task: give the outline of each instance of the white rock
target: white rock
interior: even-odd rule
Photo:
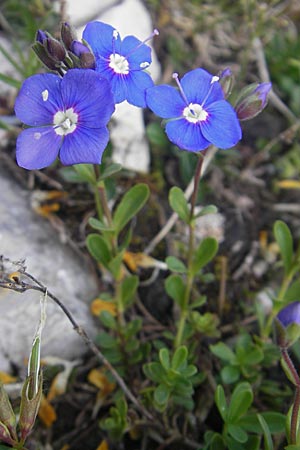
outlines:
[[[38,279],[69,308],[77,322],[85,328],[90,335],[94,336],[96,329],[93,319],[89,311],[89,303],[97,294],[97,288],[94,279],[88,271],[83,262],[66,246],[59,243],[57,234],[45,220],[36,216],[30,209],[28,194],[17,186],[15,180],[9,180],[0,173],[0,253],[12,260],[26,259],[27,271]],[[39,293],[34,291],[28,291],[22,294],[0,288],[0,370],[8,370],[10,361],[21,367],[29,356],[31,343],[39,320]],[[67,359],[75,358],[83,354],[87,349],[60,308],[49,299],[47,310],[47,322],[43,333],[42,356],[57,356]]]
[[[86,23],[93,20],[108,9],[117,4],[119,0],[84,0],[84,2],[79,0],[75,1],[73,0],[69,0],[68,3],[69,5],[67,9],[67,19],[72,25],[76,27],[81,26]],[[55,7],[59,10],[59,2],[57,2]]]

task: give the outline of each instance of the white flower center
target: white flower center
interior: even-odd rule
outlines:
[[[207,120],[208,114],[203,108],[201,105],[197,104],[190,103],[187,107],[185,107],[183,111],[183,115],[189,122],[194,123],[196,123]]]
[[[129,64],[127,60],[124,56],[123,56],[116,53],[115,54],[111,54],[109,59],[110,59],[109,67],[114,70],[115,73],[120,74],[127,75],[129,72]]]
[[[59,111],[54,115],[53,122],[55,133],[61,136],[63,136],[72,133],[75,131],[78,120],[78,114],[74,112],[73,108],[70,108],[65,111]]]

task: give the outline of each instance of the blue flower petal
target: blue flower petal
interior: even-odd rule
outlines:
[[[201,105],[204,100],[204,105],[209,104],[219,100],[223,100],[224,96],[221,86],[218,82],[213,83],[213,86],[211,83],[213,76],[209,73],[203,69],[198,68],[191,71],[186,74],[181,80],[181,84],[184,92],[189,102],[193,103],[197,103]]]
[[[138,71],[130,73],[126,81],[127,87],[127,96],[126,100],[131,104],[138,107],[146,107],[146,103],[145,94],[146,89],[154,85],[153,81],[149,75],[146,72]]]
[[[90,46],[95,54],[96,58],[101,56],[106,57],[113,53],[114,51],[118,53],[120,52],[121,40],[119,35],[115,39],[113,35],[115,28],[110,25],[100,22],[95,21],[87,24],[83,32],[83,39],[88,42]]]
[[[206,148],[210,145],[210,141],[206,140],[201,131],[201,127],[197,124],[190,123],[185,119],[180,119],[178,120],[171,121],[166,124],[166,132],[169,139],[172,142],[182,149],[183,149],[195,152],[202,150]]]
[[[61,91],[65,109],[72,108],[79,116],[78,123],[91,128],[97,128],[107,124],[114,110],[114,101],[109,82],[100,76],[101,75],[93,70],[74,69],[67,72],[64,77],[61,84]]]
[[[241,128],[235,112],[231,105],[227,101],[223,100],[214,103],[205,108],[206,111],[209,115],[207,120],[201,122],[201,127],[204,137],[217,147],[224,149],[232,147],[241,139],[242,135]]]
[[[60,159],[63,165],[70,165],[83,163],[98,164],[101,162],[102,155],[107,145],[109,138],[109,134],[107,128],[105,127],[94,129],[82,127],[78,127],[75,131],[65,136],[60,153]]]
[[[16,157],[18,165],[26,169],[32,170],[35,169],[41,169],[48,166],[53,163],[58,155],[60,146],[62,141],[62,137],[56,134],[53,127],[45,127],[43,128],[33,128],[25,129],[18,137],[16,145]]]
[[[171,118],[177,118],[181,117],[186,104],[183,99],[178,90],[173,87],[166,85],[161,85],[159,86],[155,86],[146,90],[146,103],[149,108],[158,116],[166,119]]]
[[[293,323],[300,325],[300,301],[296,301],[289,304],[285,307],[278,313],[277,317],[283,325],[283,326],[287,327],[289,325]]]
[[[139,65],[144,62],[151,64],[151,49],[148,45],[144,44],[134,36],[126,36],[122,42],[122,47],[121,51],[123,56],[128,60],[130,69],[131,70],[144,69]]]
[[[115,104],[120,103],[127,99],[128,94],[127,83],[127,75],[118,74],[114,74],[110,82],[111,84],[111,89],[113,93]]]
[[[32,76],[25,80],[15,101],[15,112],[18,118],[23,122],[28,125],[34,126],[49,125],[53,123],[53,117],[56,112],[62,108],[62,100],[60,90],[61,79],[57,75],[51,74],[38,74]]]

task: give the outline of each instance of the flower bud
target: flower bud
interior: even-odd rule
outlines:
[[[17,441],[16,422],[16,418],[8,396],[2,384],[0,384],[0,439],[2,439],[1,434],[6,434],[6,429],[11,439]]]
[[[56,62],[54,58],[50,56],[45,46],[38,41],[36,41],[32,46],[33,51],[34,51],[39,59],[48,69],[53,70],[57,70],[59,64]]]
[[[296,301],[291,303],[282,309],[278,314],[275,320],[275,327],[277,338],[278,345],[282,347],[288,347],[292,345],[300,336],[300,302]]]
[[[61,38],[67,50],[71,50],[71,48],[72,42],[76,40],[77,36],[76,37],[76,32],[73,27],[70,26],[69,23],[65,22],[61,24]]]
[[[4,442],[13,446],[16,444],[17,440],[17,439],[12,438],[11,434],[7,426],[5,426],[0,420],[0,440]]]
[[[19,423],[20,435],[21,439],[25,441],[28,435],[32,429],[34,425],[39,408],[42,396],[42,373],[40,372],[38,380],[38,387],[37,391],[32,390],[32,385],[35,381],[35,375],[33,374],[27,377],[25,381],[22,389],[20,411]],[[34,392],[32,396],[32,392]]]
[[[224,94],[225,100],[231,94],[234,82],[234,77],[232,72],[231,69],[227,68],[222,71],[222,72],[218,74],[219,78],[219,83],[221,84]]]
[[[241,92],[237,100],[235,108],[238,118],[238,119],[242,121],[251,119],[255,117],[264,109],[267,104],[268,94],[272,87],[271,83],[254,83],[244,88]]]
[[[73,41],[71,46],[71,50],[74,55],[79,58],[81,68],[90,69],[94,69],[95,67],[95,58],[93,54],[88,47],[84,44],[78,41]]]
[[[66,56],[66,51],[63,45],[57,40],[51,37],[48,37],[46,44],[49,55],[56,61],[59,62],[63,62]]]
[[[39,29],[36,34],[36,41],[42,43],[40,44],[44,44],[44,43],[47,39],[47,35],[44,31]]]

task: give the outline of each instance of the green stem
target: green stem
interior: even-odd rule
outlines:
[[[98,216],[98,218],[101,222],[103,219],[103,213],[99,191],[97,183],[98,178],[100,174],[99,170],[99,166],[96,164],[94,164],[94,171],[96,179],[94,186],[93,185],[94,191],[94,197],[97,214]]]
[[[289,355],[286,347],[284,347],[280,349],[282,356],[286,364],[289,369],[290,374],[296,387],[294,403],[293,404],[291,418],[290,440],[290,444],[295,445],[297,444],[298,417],[299,413],[300,403],[300,380],[299,376]]]
[[[185,326],[188,315],[189,303],[194,280],[194,276],[192,268],[195,243],[195,233],[194,212],[197,199],[199,186],[199,182],[201,178],[201,172],[205,155],[205,151],[199,154],[199,155],[195,173],[194,182],[194,189],[191,198],[191,205],[189,225],[189,241],[188,245],[187,266],[188,272],[183,302],[182,303],[176,337],[174,344],[175,348],[177,348],[182,344]]]
[[[113,221],[111,212],[109,208],[108,203],[104,181],[98,181],[100,174],[98,165],[94,165],[94,169],[96,178],[95,195],[96,204],[98,215],[101,207],[101,215],[105,217],[108,225],[111,226],[113,225]],[[117,308],[117,312],[118,332],[121,342],[125,341],[124,340],[122,330],[125,324],[123,307],[122,302],[121,282],[122,278],[122,272],[119,275],[115,277],[115,303]],[[118,252],[118,248],[116,236],[112,235],[111,234],[110,241],[113,256],[116,256]]]

